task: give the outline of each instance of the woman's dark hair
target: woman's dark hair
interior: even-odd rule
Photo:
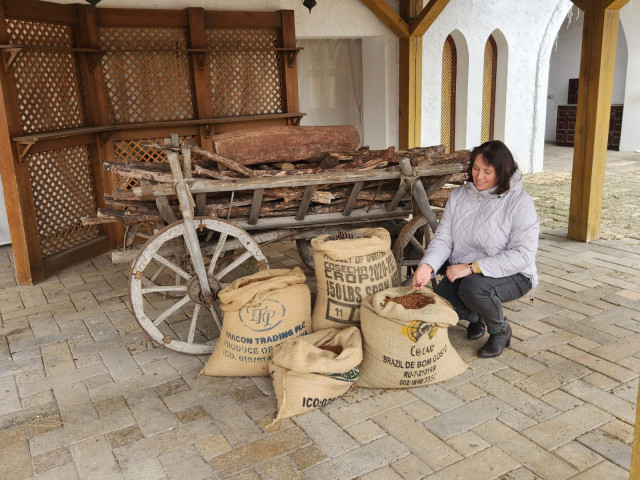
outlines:
[[[508,191],[510,187],[510,180],[512,176],[518,168],[518,166],[514,159],[512,154],[505,144],[499,140],[487,141],[481,145],[474,148],[471,153],[467,172],[468,176],[468,181],[473,182],[473,178],[472,173],[475,160],[478,155],[482,155],[488,164],[494,168],[497,178],[496,189],[494,194],[499,195]]]

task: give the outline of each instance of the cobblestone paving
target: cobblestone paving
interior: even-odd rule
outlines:
[[[476,351],[485,340],[467,341],[463,327],[450,328],[451,341],[470,367],[464,374],[436,385],[405,390],[352,389],[325,408],[266,427],[273,419],[276,403],[269,377],[243,378],[195,377],[207,358],[183,355],[155,346],[139,328],[127,305],[127,266],[113,265],[106,255],[75,266],[34,287],[16,286],[10,247],[0,249],[0,479],[182,479],[387,479],[550,479],[611,480],[628,479],[640,364],[640,248],[638,244],[639,155],[615,154],[609,164],[603,230],[610,239],[584,244],[566,240],[565,175],[561,169],[527,177],[527,184],[538,204],[544,225],[538,257],[541,282],[533,305],[521,300],[508,306],[514,334],[511,347],[496,359],[477,359]],[[290,242],[268,246],[268,256],[276,267],[299,265],[298,253]],[[613,198],[624,191],[632,192],[622,199]]]

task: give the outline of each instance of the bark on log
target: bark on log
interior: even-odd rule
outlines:
[[[277,126],[238,130],[213,136],[213,142],[216,153],[244,165],[250,165],[262,163],[291,162],[312,159],[319,161],[323,158],[326,152],[344,152],[355,151],[360,143],[358,131],[354,126]]]
[[[151,164],[143,162],[129,163],[116,163],[104,162],[104,169],[116,175],[121,177],[142,180],[154,181],[162,183],[173,183],[173,176],[169,168],[165,168],[165,164]]]

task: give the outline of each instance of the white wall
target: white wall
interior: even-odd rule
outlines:
[[[582,35],[584,16],[576,6],[570,12],[560,28],[551,56],[547,98],[547,108],[545,134],[545,141],[555,142],[555,137],[557,118],[557,105],[566,105],[568,98],[568,79],[579,77]],[[625,30],[620,24],[616,52],[613,89],[611,100],[612,104],[619,104],[624,103],[625,91],[625,85],[627,74],[627,42],[625,38]],[[623,126],[627,119],[623,117]]]
[[[620,151],[640,151],[640,135],[638,135],[638,127],[640,124],[640,51],[640,5],[636,2],[634,6],[631,2],[621,9],[620,18],[626,37],[628,47],[631,53],[628,57],[624,103],[623,118],[620,147]]]
[[[544,58],[549,28],[555,28],[554,38],[563,16],[558,18],[558,9],[568,9],[571,4],[569,0],[542,0],[534,2],[516,2],[501,0],[458,0],[449,3],[425,36],[423,42],[423,112],[422,141],[424,145],[438,143],[440,136],[440,115],[431,113],[440,111],[441,61],[442,47],[447,36],[456,29],[464,36],[469,50],[469,67],[467,92],[468,104],[464,145],[456,144],[456,148],[472,148],[480,143],[482,100],[482,75],[484,46],[490,34],[497,29],[503,34],[508,50],[508,58],[501,58],[499,53],[499,65],[508,69],[506,91],[502,92],[501,107],[503,111],[497,113],[500,136],[512,151],[522,170],[526,172],[542,170],[544,136],[538,132],[538,118],[541,106],[538,101],[541,89],[546,91],[546,73],[540,67],[540,58]],[[541,112],[544,121],[545,110]],[[463,120],[456,117],[456,122]]]

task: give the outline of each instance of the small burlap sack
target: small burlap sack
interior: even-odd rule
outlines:
[[[273,381],[277,402],[278,413],[274,423],[281,419],[301,414],[326,405],[347,391],[358,376],[358,367],[362,359],[362,346],[360,330],[354,326],[343,329],[328,329],[317,331],[309,335],[287,340],[274,349],[273,356],[268,367]]]
[[[452,346],[448,337],[448,327],[457,324],[458,317],[449,302],[425,288],[415,291],[410,287],[402,287],[388,289],[365,299],[362,304],[361,328],[363,339],[363,360],[356,386],[375,388],[404,388],[422,386],[442,381],[453,377],[461,373],[466,369],[466,365]]]
[[[399,285],[399,279],[396,262],[390,249],[391,241],[388,231],[383,228],[364,228],[353,230],[337,237],[347,236],[341,239],[331,235],[322,235],[312,240],[313,254],[317,287],[317,294],[312,316],[313,331],[328,328],[344,328],[350,326],[360,326],[360,305],[363,299],[380,291]]]
[[[311,305],[309,287],[304,283],[306,278],[302,270],[298,267],[292,269],[282,269],[266,270],[236,280],[218,293],[224,317],[221,335],[210,358],[200,373],[219,376],[266,376],[269,372],[268,367],[273,348],[288,338],[304,335],[309,331]]]

